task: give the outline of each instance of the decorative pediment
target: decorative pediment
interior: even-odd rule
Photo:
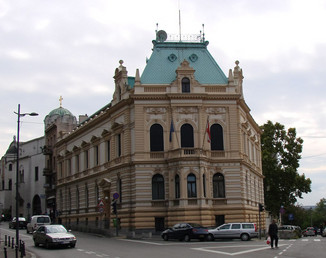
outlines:
[[[100,138],[94,135],[93,135],[91,139],[92,144],[93,143],[100,139]]]
[[[100,180],[98,185],[100,185],[98,186],[105,190],[109,190],[111,186],[111,180],[107,179],[108,178],[104,178]]]
[[[102,138],[103,137],[107,135],[110,134],[110,131],[109,131],[105,129],[104,129],[101,134]]]
[[[115,121],[111,127],[112,130],[116,130],[122,127],[123,125],[116,122]]]
[[[78,146],[74,145],[73,149],[71,149],[75,152],[76,152],[81,148]]]
[[[81,146],[84,147],[88,145],[89,144],[85,141],[82,141]]]

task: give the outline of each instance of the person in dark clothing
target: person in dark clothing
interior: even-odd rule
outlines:
[[[270,225],[269,224],[269,229],[268,233],[271,239],[271,247],[273,250],[274,242],[275,239],[275,248],[278,248],[278,227],[275,220],[274,219]]]

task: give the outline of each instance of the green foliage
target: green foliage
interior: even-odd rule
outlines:
[[[293,206],[297,200],[297,198],[302,198],[302,194],[305,193],[311,192],[311,180],[304,175],[299,175],[297,171],[302,150],[303,145],[303,141],[300,137],[296,137],[296,128],[289,128],[287,132],[282,125],[277,122],[274,124],[270,121],[269,121],[261,127],[262,133],[261,138],[263,175],[265,176],[264,184],[265,204],[267,210],[271,212],[274,216],[278,215],[281,206],[288,207]]]

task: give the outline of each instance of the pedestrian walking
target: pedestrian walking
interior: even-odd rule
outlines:
[[[271,225],[270,223],[268,233],[271,239],[271,247],[273,250],[274,246],[274,240],[275,242],[275,248],[278,248],[278,227],[276,223],[276,221],[277,220],[273,219]]]

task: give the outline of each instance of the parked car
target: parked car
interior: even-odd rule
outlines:
[[[210,229],[208,231],[208,240],[212,241],[215,239],[240,239],[243,241],[247,241],[251,239],[252,238],[257,238],[258,236],[258,231],[255,223],[228,223],[228,224],[224,224],[216,228]]]
[[[180,241],[184,240],[185,241],[189,241],[192,239],[198,239],[203,240],[207,239],[208,233],[208,232],[207,228],[195,223],[177,223],[179,224],[175,224],[172,228],[169,228],[165,230],[161,233],[161,237],[166,241],[170,239],[179,239]]]
[[[316,233],[316,229],[315,231],[314,227],[308,227],[303,231],[303,235],[304,237],[311,236],[315,236],[317,235]]]
[[[325,227],[322,232],[322,237],[326,237],[326,227]]]
[[[44,225],[49,225],[51,224],[51,220],[49,216],[47,215],[36,215],[31,217],[31,221],[27,224],[26,231],[27,229],[27,234],[29,233],[33,233],[39,226]]]
[[[33,238],[34,244],[36,247],[40,245],[41,244],[48,248],[55,246],[69,246],[73,248],[75,247],[76,243],[76,238],[72,233],[67,231],[66,228],[62,225],[41,225],[43,226],[39,226],[37,230],[33,232]]]
[[[302,231],[300,227],[299,226],[289,225],[283,225],[278,228],[278,233],[280,238],[286,239],[297,238],[301,238],[302,236]]]
[[[23,217],[19,217],[18,219],[19,223],[17,224],[19,224],[19,228],[26,228],[27,224],[27,222],[25,218]],[[14,217],[9,223],[9,228],[16,228],[16,217]]]

